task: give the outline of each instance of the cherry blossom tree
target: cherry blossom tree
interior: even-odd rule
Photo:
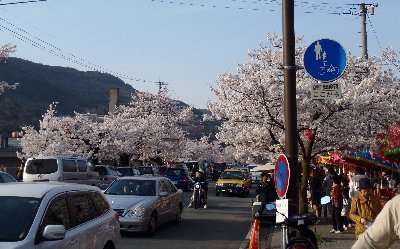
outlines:
[[[96,157],[98,150],[99,131],[98,127],[90,116],[76,113],[74,117],[56,117],[56,105],[54,102],[43,116],[43,120],[40,121],[38,132],[32,126],[22,127],[22,138],[20,139],[22,148],[22,152],[17,155],[21,158],[26,158],[36,156],[45,156],[58,155],[73,156]]]
[[[101,160],[119,160],[122,155],[132,156],[137,155],[143,160],[148,161],[165,160],[174,161],[187,159],[186,146],[188,140],[183,128],[193,117],[192,107],[182,107],[175,101],[168,98],[166,93],[155,95],[148,93],[138,93],[132,97],[131,105],[118,107],[115,113],[104,116],[89,115],[76,113],[73,117],[56,117],[56,104],[51,104],[49,110],[44,114],[38,132],[31,126],[23,128],[21,141],[22,151],[19,156],[24,158],[40,155],[61,155],[93,157]]]
[[[388,125],[399,119],[400,89],[399,80],[391,70],[385,67],[387,58],[371,57],[367,60],[355,57],[348,53],[347,57],[348,63],[346,71],[341,78],[336,81],[342,88],[342,98],[331,100],[311,100],[311,84],[315,82],[304,70],[298,70],[296,74],[298,120],[297,127],[297,137],[299,145],[299,158],[302,164],[302,176],[300,184],[300,212],[307,212],[306,191],[311,160],[318,154],[341,148],[355,148],[359,146],[371,144],[375,134],[382,133]],[[251,158],[260,157],[275,161],[279,153],[284,153],[285,134],[283,89],[284,83],[282,66],[283,54],[282,48],[276,45],[281,43],[281,38],[276,34],[267,35],[268,45],[260,44],[259,48],[249,53],[250,61],[239,65],[236,73],[227,72],[221,75],[217,86],[211,89],[219,100],[209,103],[209,109],[213,112],[213,117],[224,122],[216,137],[222,142],[233,145],[236,149],[235,158]],[[302,56],[307,47],[301,46],[302,38],[296,38],[296,65],[302,65]],[[302,134],[308,129],[312,130],[311,138],[307,141]]]
[[[0,60],[7,59],[10,55],[12,53],[16,51],[16,47],[15,45],[7,44],[0,47]],[[12,84],[8,84],[7,82],[1,81],[0,82],[0,95],[4,93],[6,89],[14,89],[17,87],[18,83]]]

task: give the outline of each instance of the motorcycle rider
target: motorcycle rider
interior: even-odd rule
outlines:
[[[199,182],[203,191],[204,195],[204,208],[207,208],[207,200],[208,186],[208,182],[204,173],[204,171],[203,169],[199,169],[199,171],[195,173],[195,178],[193,179],[193,183]],[[189,208],[193,207],[194,203],[194,190],[193,192],[190,203],[188,207]]]
[[[255,214],[256,218],[257,217],[262,214],[265,208],[265,207],[267,203],[275,201],[278,197],[276,193],[275,186],[275,185],[270,174],[263,172],[261,175],[261,180],[257,187],[256,192],[256,197],[257,201],[261,201],[262,203],[259,209]]]

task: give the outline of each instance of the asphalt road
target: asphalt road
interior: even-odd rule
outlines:
[[[190,192],[185,193],[185,206],[182,217],[182,223],[177,225],[172,223],[160,226],[155,235],[150,237],[143,234],[123,234],[121,244],[122,249],[134,248],[139,249],[227,249],[231,248],[238,249],[246,236],[250,228],[251,216],[251,210],[252,196],[254,199],[254,184],[250,195],[245,198],[225,195],[221,194],[219,197],[215,196],[215,182],[209,182],[208,209],[201,208],[197,209],[191,208],[187,208],[191,194]]]

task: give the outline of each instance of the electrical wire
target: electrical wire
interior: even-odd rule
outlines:
[[[12,2],[8,3],[0,3],[0,6],[10,5],[23,4],[31,3],[44,2],[49,1],[47,0],[29,0],[27,1]]]

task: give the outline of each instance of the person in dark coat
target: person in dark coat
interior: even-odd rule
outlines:
[[[261,176],[261,180],[257,187],[256,192],[255,190],[256,195],[256,199],[261,202],[261,205],[259,209],[255,214],[256,217],[260,215],[264,211],[266,204],[275,201],[278,197],[276,193],[275,185],[270,174],[264,172]]]

